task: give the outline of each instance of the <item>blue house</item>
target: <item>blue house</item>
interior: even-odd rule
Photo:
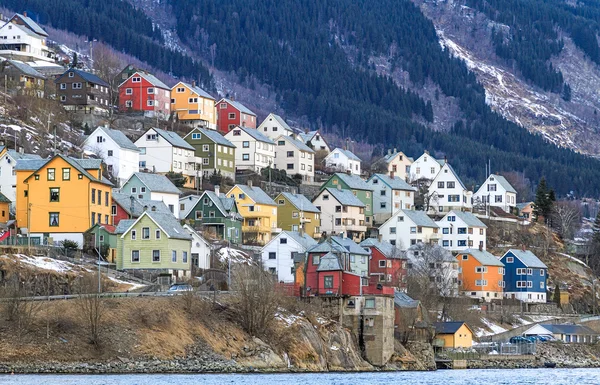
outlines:
[[[509,249],[500,260],[505,265],[504,286],[504,297],[507,298],[517,299],[525,302],[538,303],[546,303],[547,277],[547,267],[535,254],[527,250]]]

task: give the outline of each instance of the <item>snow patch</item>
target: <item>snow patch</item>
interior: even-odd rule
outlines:
[[[556,253],[562,256],[566,257],[572,261],[582,265],[582,266],[590,268],[589,267],[589,266],[582,261],[577,258],[570,256],[570,255],[558,252]]]
[[[485,318],[480,319],[485,325],[488,330],[487,330],[480,328],[476,331],[476,335],[477,337],[488,336],[497,334],[502,333],[507,331],[508,330],[492,322]]]
[[[131,287],[126,290],[131,291],[147,286],[143,284],[142,284],[124,281],[110,276],[108,276],[109,280],[110,280],[118,284],[126,285],[130,285]]]

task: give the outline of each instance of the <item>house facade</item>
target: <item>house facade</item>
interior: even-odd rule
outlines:
[[[171,211],[167,205],[163,201],[139,198],[139,194],[134,194],[122,193],[113,188],[111,213],[112,217],[112,224],[117,226],[121,220],[137,219],[147,210],[157,211],[164,213],[171,213]],[[141,196],[148,196],[146,194]]]
[[[236,170],[251,170],[255,172],[260,173],[262,169],[271,166],[275,163],[275,148],[276,144],[270,139],[257,130],[250,128],[237,126],[230,131],[224,136],[228,141],[234,144],[236,148],[235,155],[235,164]]]
[[[329,188],[327,187],[319,192],[313,203],[320,212],[321,222],[321,230],[330,234],[343,234],[357,241],[364,239],[367,230],[367,226],[365,222],[365,205],[349,190],[343,190],[340,188]]]
[[[357,176],[360,176],[362,171],[361,168],[361,160],[354,154],[351,151],[339,148],[336,148],[327,155],[324,160],[326,167],[342,173],[350,173]]]
[[[494,299],[500,299],[503,297],[504,283],[504,264],[496,257],[483,249],[465,249],[457,254],[456,259],[458,260],[459,270],[458,278],[459,280],[459,289],[461,294],[468,297],[482,299],[487,302],[489,302]]]
[[[11,202],[5,195],[0,192],[0,223],[5,224],[9,221],[10,217],[10,208]]]
[[[21,14],[16,14],[0,27],[0,38],[3,42],[0,48],[0,56],[15,59],[26,61],[44,61],[53,63],[56,59],[56,53],[47,46],[47,40],[48,34],[34,21],[25,13]]]
[[[87,137],[83,144],[83,149],[94,154],[106,163],[108,173],[121,184],[125,182],[131,175],[139,170],[139,161],[140,151],[134,143],[121,131],[110,128],[106,126],[100,126]]]
[[[466,249],[479,248],[485,250],[487,246],[487,226],[473,214],[469,212],[464,212],[457,210],[452,210],[441,219],[437,224],[441,230],[441,245],[449,250],[461,252]]]
[[[22,159],[35,159],[42,160],[39,155],[23,153],[22,147],[19,151],[9,149],[4,146],[0,146],[0,192],[8,198],[11,202],[11,207],[14,211],[17,196],[16,193],[17,178],[15,169],[17,162]]]
[[[200,169],[200,174],[207,178],[214,173],[219,173],[225,177],[235,178],[235,162],[236,146],[225,138],[217,131],[201,128],[193,128],[183,139],[195,149],[194,153],[198,163],[196,167]]]
[[[10,89],[16,90],[18,94],[41,97],[44,97],[45,84],[47,77],[24,62],[16,60],[6,60],[5,62],[3,71],[6,77],[7,87]]]
[[[191,249],[190,247],[191,263],[192,269],[196,268],[199,269],[211,269],[211,246],[209,242],[203,237],[197,231],[187,224],[183,225],[183,227],[190,235],[192,238]]]
[[[592,329],[586,326],[574,324],[538,324],[523,332],[523,336],[550,336],[559,341],[566,343],[596,343],[598,338],[599,333]]]
[[[437,159],[430,155],[429,151],[425,151],[422,155],[413,162],[410,167],[410,174],[408,178],[410,182],[425,179],[429,180],[433,180],[439,172],[442,166],[445,162],[442,160]]]
[[[464,348],[471,348],[473,344],[473,332],[467,324],[461,321],[454,322],[438,322],[434,323],[436,333],[435,338],[440,341],[438,346],[451,349]]]
[[[136,172],[124,183],[120,190],[121,194],[128,194],[140,199],[164,202],[174,217],[179,219],[179,199],[180,191],[166,176],[159,174]]]
[[[425,212],[412,210],[401,210],[397,211],[385,222],[379,227],[379,234],[383,240],[388,242],[400,250],[405,250],[411,246],[421,243],[432,243],[437,244],[440,239],[439,227]]]
[[[405,155],[402,151],[398,151],[395,147],[393,150],[388,150],[388,153],[384,156],[382,160],[385,165],[387,170],[387,174],[391,177],[396,176],[405,181],[410,180],[411,167],[414,161],[414,159]]]
[[[31,237],[56,242],[69,239],[83,246],[83,233],[96,223],[111,224],[111,197],[113,185],[102,176],[102,162],[98,159],[78,159],[57,155],[48,159],[20,159],[16,166],[16,188],[17,200],[16,215],[17,225],[23,233],[29,233]]]
[[[285,121],[282,117],[271,112],[256,129],[274,141],[281,136],[289,136],[294,137],[295,132]]]
[[[322,186],[321,188],[340,188],[343,190],[349,190],[364,204],[365,226],[372,226],[373,222],[373,188],[357,175],[342,173],[336,173],[329,178]]]
[[[472,192],[468,190],[449,163],[445,163],[440,170],[429,186],[428,192],[429,198],[429,212],[436,213],[446,213],[452,210],[463,211],[470,211],[472,208]]]
[[[291,283],[295,283],[295,278],[294,255],[303,255],[308,249],[318,243],[306,233],[295,231],[288,231],[284,230],[273,237],[261,250],[262,265],[265,270],[276,276],[278,282]]]
[[[240,214],[243,218],[242,228],[243,242],[246,244],[253,244],[264,245],[271,240],[272,234],[281,231],[277,227],[277,204],[259,187],[254,187],[250,182],[249,185],[235,185],[225,196],[234,199]]]
[[[473,196],[473,203],[474,205],[478,204],[485,208],[486,206],[498,207],[507,212],[511,212],[516,207],[517,201],[517,194],[514,188],[503,176],[499,175],[491,174]]]
[[[111,108],[110,97],[110,86],[106,81],[91,73],[74,68],[70,68],[55,80],[57,99],[65,109],[75,111],[92,112],[96,111],[105,112]]]
[[[376,286],[380,284],[384,286],[394,287],[402,290],[406,290],[407,278],[407,262],[406,258],[400,250],[396,248],[388,242],[374,238],[367,238],[360,243],[360,246],[371,251],[371,257],[369,261],[369,286]]]
[[[519,217],[529,221],[533,220],[533,202],[525,202],[523,203],[518,203],[516,206],[518,210],[518,213]]]
[[[118,85],[119,98],[119,111],[124,112],[141,112],[150,117],[158,116],[164,118],[168,117],[171,112],[171,88],[151,74],[143,71],[136,71],[127,79]]]
[[[321,225],[320,210],[309,200],[303,194],[297,194],[286,192],[282,192],[274,199],[278,206],[277,224],[282,230],[301,231],[313,238],[318,239],[321,235]]]
[[[325,139],[320,132],[317,130],[313,131],[301,132],[297,134],[297,138],[312,148],[316,151],[324,151],[330,154],[331,150]]]
[[[315,153],[312,149],[302,142],[295,139],[290,135],[282,135],[275,139],[275,159],[274,168],[284,170],[289,177],[293,177],[297,175],[301,176],[302,181],[310,182],[314,182],[314,157]]]
[[[194,82],[190,83],[180,82],[171,88],[171,111],[177,114],[177,120],[183,123],[206,128],[216,131],[217,125],[217,116],[215,106],[215,99],[208,93],[198,86]]]
[[[106,248],[106,261],[110,263],[116,263],[117,257],[117,242],[116,225],[100,224],[97,223],[84,233],[84,243],[83,247],[101,251]]]
[[[502,257],[501,260],[505,267],[504,286],[504,297],[532,303],[545,303],[547,290],[547,277],[548,267],[534,254],[528,250],[509,249]]]
[[[257,124],[256,114],[239,102],[225,98],[224,98],[216,103],[217,117],[217,125],[218,129],[221,133],[225,134],[237,127],[245,127],[255,129]]]
[[[373,206],[373,215],[375,223],[382,223],[391,217],[393,213],[400,209],[404,209],[409,210],[414,208],[414,200],[416,189],[399,177],[395,176],[392,171],[391,175],[381,174],[373,174],[366,182],[372,188]]]

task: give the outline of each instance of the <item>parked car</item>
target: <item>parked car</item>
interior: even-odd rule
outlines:
[[[193,287],[191,285],[187,284],[174,284],[168,289],[168,293],[172,294],[176,294],[181,293],[193,291]]]
[[[535,342],[535,338],[533,337],[517,336],[509,338],[509,342],[512,344],[531,344]]]

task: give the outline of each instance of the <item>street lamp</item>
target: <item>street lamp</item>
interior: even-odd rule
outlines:
[[[94,71],[93,66],[94,68],[93,61],[93,43],[98,41],[97,39],[93,39],[89,38],[84,42],[90,44],[90,69],[93,73]]]

